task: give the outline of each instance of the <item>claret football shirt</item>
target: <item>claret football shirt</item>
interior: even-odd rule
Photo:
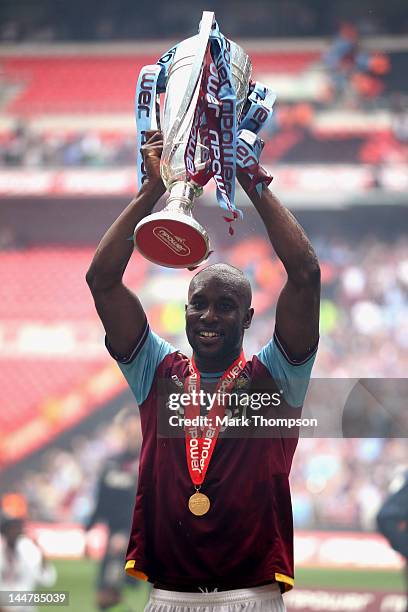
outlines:
[[[175,413],[169,405],[169,393],[182,393],[184,381],[189,372],[189,359],[152,331],[146,323],[137,345],[127,358],[118,358],[106,343],[109,351],[117,361],[139,405],[143,438],[140,460],[138,485],[125,568],[130,575],[177,590],[205,587],[214,588],[244,588],[275,581],[286,591],[294,585],[293,554],[293,522],[288,478],[299,431],[292,429],[289,435],[279,435],[280,428],[263,429],[256,419],[250,419],[250,426],[242,426],[238,431],[228,425],[219,437],[201,491],[209,497],[211,506],[207,514],[197,517],[188,509],[188,499],[195,492],[188,470],[183,426],[163,431],[163,427]],[[279,393],[282,399],[278,406],[260,408],[259,415],[299,417],[309,381],[317,346],[300,363],[290,360],[275,332],[273,339],[248,361],[237,382],[237,389],[247,391],[247,397],[256,391]],[[208,374],[201,372],[202,388],[213,389],[221,373]]]

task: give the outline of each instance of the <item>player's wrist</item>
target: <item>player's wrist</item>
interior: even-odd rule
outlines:
[[[150,178],[145,181],[142,186],[140,190],[138,195],[143,196],[152,200],[154,205],[166,191],[165,187],[161,178],[153,179]]]
[[[137,215],[142,215],[141,219],[146,215],[151,213],[154,207],[165,191],[164,185],[162,184],[151,183],[150,181],[145,181],[139,191],[132,200],[130,204]]]

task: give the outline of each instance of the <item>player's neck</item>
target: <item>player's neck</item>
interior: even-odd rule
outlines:
[[[241,348],[236,352],[232,353],[228,356],[217,359],[215,358],[207,358],[194,354],[194,360],[197,367],[200,372],[210,373],[215,372],[222,372],[226,371],[231,364],[238,358],[243,348]]]

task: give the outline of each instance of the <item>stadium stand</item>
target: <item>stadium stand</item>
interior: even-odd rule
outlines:
[[[160,51],[156,55],[134,56],[124,56],[78,57],[4,57],[1,62],[4,79],[20,84],[20,92],[5,105],[4,112],[24,117],[49,113],[76,113],[131,112],[135,81],[142,66],[157,61]],[[305,71],[307,67],[319,57],[319,52],[256,53],[251,56],[258,73],[269,72],[272,65],[275,72],[290,75],[296,75]]]
[[[264,135],[266,141],[264,159],[272,163],[337,163],[378,164],[399,161],[405,163],[408,157],[403,68],[408,61],[407,50],[379,51],[365,51],[358,39],[349,44],[356,47],[354,63],[350,60],[351,50],[342,58],[338,52],[340,34],[331,45],[319,43],[300,51],[295,47],[281,52],[266,45],[261,49],[248,47],[254,67],[254,78],[272,84],[279,93],[279,100],[272,123]],[[0,164],[5,166],[54,167],[135,165],[133,103],[135,81],[142,65],[155,62],[164,48],[149,52],[136,52],[125,46],[114,53],[96,49],[84,53],[24,54],[3,53],[0,57],[0,71],[3,89],[8,92],[0,103]],[[381,81],[381,88],[368,95],[355,84],[356,71],[361,75]]]
[[[0,415],[0,428],[2,439],[0,447],[0,460],[7,461],[7,453],[2,456],[1,449],[5,442],[5,436],[12,440],[12,434],[22,437],[21,430],[28,432],[42,424],[44,437],[37,436],[39,442],[43,443],[68,425],[71,419],[82,418],[96,406],[87,405],[75,416],[75,410],[63,412],[63,400],[76,390],[83,390],[88,381],[97,380],[97,376],[106,366],[102,332],[95,318],[94,308],[85,285],[85,272],[92,256],[92,248],[73,249],[58,247],[0,251],[0,267],[4,270],[3,279],[4,294],[0,304],[0,366],[2,373],[2,395]],[[135,286],[141,286],[146,268],[142,265],[130,269],[130,277]],[[21,456],[31,451],[36,439],[26,432],[26,447],[21,449]]]

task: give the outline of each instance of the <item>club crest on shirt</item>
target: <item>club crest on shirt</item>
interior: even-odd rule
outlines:
[[[237,391],[248,390],[250,387],[250,382],[249,378],[245,374],[241,374],[236,380],[233,385],[231,391]]]

